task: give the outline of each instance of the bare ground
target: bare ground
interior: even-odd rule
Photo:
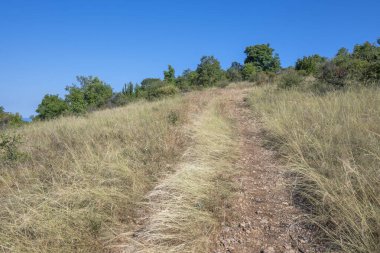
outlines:
[[[225,220],[221,222],[220,234],[216,236],[215,241],[214,253],[231,252],[237,253],[260,252],[270,253],[277,252],[323,252],[313,241],[313,232],[304,225],[302,212],[293,205],[290,190],[287,186],[288,182],[284,175],[286,171],[279,163],[274,152],[263,147],[261,122],[254,118],[247,101],[250,89],[233,89],[233,94],[229,100],[230,115],[236,124],[236,132],[239,139],[240,158],[235,166],[238,172],[233,179],[239,189],[234,198],[225,209]]]

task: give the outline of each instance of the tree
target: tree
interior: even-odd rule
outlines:
[[[134,86],[132,82],[127,83],[129,84],[124,84],[124,86],[122,90],[122,94],[125,95],[132,97],[133,96]]]
[[[111,100],[113,93],[112,87],[99,79],[100,78],[90,76],[86,77],[84,76],[78,76],[77,81],[79,82],[79,86],[75,85],[67,86],[66,89],[69,93],[66,97],[66,101],[68,104],[71,112],[78,114],[79,113],[83,113],[90,109],[99,108],[107,104],[107,102]]]
[[[164,81],[168,83],[174,83],[175,81],[175,72],[174,68],[170,65],[168,65],[168,70],[166,71],[164,71]]]
[[[98,78],[97,77],[93,77],[89,76],[91,77],[80,77],[76,78],[81,82],[81,84],[84,94],[84,98],[86,102],[88,107],[93,108],[99,108],[105,105],[112,97],[113,91],[111,86],[105,83]]]
[[[37,110],[36,111],[38,114],[37,118],[43,120],[52,119],[58,117],[62,115],[68,110],[68,106],[64,100],[62,99],[57,95],[52,95],[46,94],[48,95],[45,95],[42,101],[38,106]]]
[[[141,87],[143,90],[148,89],[151,87],[156,86],[162,85],[162,80],[158,78],[145,78],[141,83]]]
[[[274,72],[279,70],[280,68],[280,60],[278,54],[274,54],[274,49],[269,46],[271,45],[267,44],[262,44],[260,45],[256,45],[247,47],[244,52],[247,56],[244,62],[245,64],[250,63],[251,63],[260,71],[269,71]]]
[[[316,54],[309,56],[305,56],[301,59],[298,59],[295,65],[295,69],[298,70],[302,70],[306,72],[308,74],[316,74],[319,67],[319,66],[327,60],[328,59],[317,54]]]
[[[242,70],[242,76],[244,80],[251,80],[257,73],[257,67],[252,63],[245,63]]]
[[[182,75],[177,78],[176,81],[176,86],[180,88],[180,89],[184,91],[188,91],[191,90],[191,86],[195,85],[198,77],[198,75],[196,71],[193,71],[189,69],[187,69],[183,71]]]
[[[378,47],[374,44],[368,43],[370,42],[364,42],[366,43],[355,45],[354,48],[352,55],[354,57],[352,58],[364,60],[369,62],[373,62],[379,60],[380,60],[380,47]]]
[[[71,113],[78,114],[82,114],[86,112],[87,110],[87,104],[84,97],[84,93],[82,89],[76,86],[67,86],[65,90],[69,93],[65,96],[65,100],[68,106]]]
[[[198,74],[197,79],[197,84],[200,86],[214,86],[219,81],[223,78],[223,71],[221,68],[220,63],[215,57],[211,56],[202,56],[201,61],[196,70],[197,74]]]
[[[231,67],[227,70],[226,74],[228,79],[231,81],[236,81],[234,82],[242,81],[243,78],[242,73],[243,67],[240,63],[236,62],[232,62]]]

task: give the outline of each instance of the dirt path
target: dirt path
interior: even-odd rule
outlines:
[[[250,88],[230,88],[209,93],[210,101],[201,114],[197,116],[193,128],[194,144],[184,155],[183,161],[179,161],[176,172],[162,180],[148,196],[140,220],[135,230],[124,234],[116,252],[132,253],[143,252],[199,252],[228,253],[321,252],[312,247],[311,232],[297,223],[302,215],[292,204],[289,188],[285,186],[284,170],[276,160],[273,152],[262,146],[260,123],[254,118],[246,100],[250,92]],[[229,179],[238,191],[227,201],[219,204],[222,215],[218,214],[219,224],[213,213],[198,207],[206,199],[210,199],[209,195],[218,191],[213,180],[220,175],[224,176],[229,171],[236,172]],[[228,159],[232,150],[237,150],[238,159]],[[215,111],[222,111],[221,116]],[[228,118],[233,121],[228,123]]]
[[[221,231],[217,238],[213,252],[217,253],[226,252],[242,253],[261,252],[269,253],[276,252],[319,252],[311,244],[312,233],[297,223],[302,215],[292,204],[291,195],[284,179],[284,170],[275,159],[273,152],[263,147],[260,131],[260,123],[255,120],[246,101],[250,91],[246,89],[241,90],[230,90],[234,93],[229,101],[232,117],[236,123],[237,136],[239,140],[240,158],[236,166],[239,172],[234,178],[235,183],[240,187],[239,191],[230,206],[226,211],[226,219],[221,225]]]

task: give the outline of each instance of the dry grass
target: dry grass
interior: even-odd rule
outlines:
[[[102,252],[109,239],[129,229],[134,218],[136,205],[163,175],[173,170],[171,164],[175,162],[184,150],[187,138],[182,131],[184,125],[188,123],[188,118],[204,104],[207,98],[195,94],[182,98],[173,98],[151,103],[141,102],[121,108],[96,112],[84,117],[66,117],[52,121],[32,124],[18,131],[23,141],[21,149],[26,155],[26,159],[16,164],[8,165],[4,164],[0,165],[0,251],[5,252]]]
[[[148,196],[150,212],[143,230],[137,233],[137,237],[131,238],[125,246],[125,252],[208,252],[211,242],[210,238],[217,227],[217,222],[221,214],[220,209],[232,190],[228,178],[232,174],[231,165],[236,153],[236,146],[230,122],[226,119],[224,97],[222,99],[214,98],[202,114],[198,116],[190,130],[193,144],[187,150],[176,172],[168,177],[156,187]]]
[[[380,90],[376,88],[369,88],[355,89],[343,92],[332,92],[322,96],[317,96],[307,92],[289,91],[280,91],[268,86],[255,88],[251,98],[252,109],[260,115],[269,133],[270,143],[278,148],[281,154],[286,157],[290,167],[296,172],[295,197],[303,201],[303,205],[311,214],[309,218],[323,229],[326,235],[345,252],[380,252],[380,99]]]

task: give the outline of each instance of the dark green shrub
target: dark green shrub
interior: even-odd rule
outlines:
[[[301,59],[298,59],[295,65],[295,69],[298,70],[302,70],[306,72],[308,74],[316,74],[320,65],[326,61],[327,59],[316,54],[314,55],[309,56],[305,56]]]
[[[278,85],[279,88],[284,89],[289,89],[295,87],[299,87],[302,83],[304,79],[297,71],[293,70],[287,70],[287,71],[282,74],[281,73],[280,79]]]
[[[243,80],[243,76],[242,73],[243,67],[240,63],[236,62],[234,62],[230,65],[232,66],[226,71],[226,75],[228,79],[229,80],[233,82],[238,82]]]
[[[322,65],[319,75],[318,74],[318,79],[322,81],[333,85],[338,87],[342,87],[346,84],[348,75],[349,73],[347,69],[343,67],[339,66],[337,66],[334,62],[330,61]]]

